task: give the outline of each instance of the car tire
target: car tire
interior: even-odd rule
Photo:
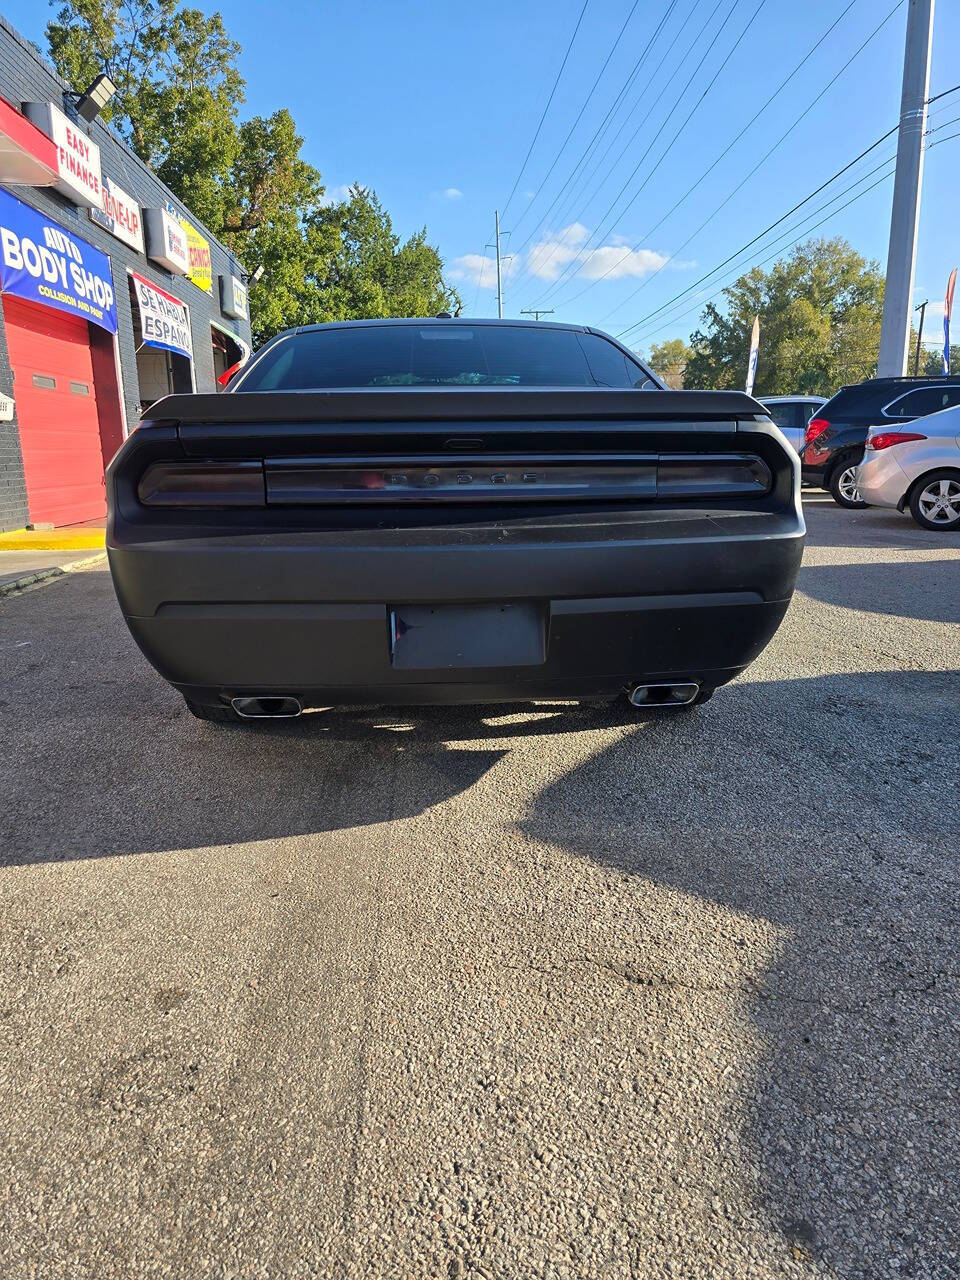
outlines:
[[[185,698],[186,705],[191,714],[197,718],[208,722],[222,724],[238,724],[244,721],[232,707],[196,703]]]
[[[844,509],[863,509],[870,506],[859,497],[859,491],[856,486],[856,468],[860,462],[848,457],[836,464],[831,473],[827,487],[835,502]]]
[[[921,477],[912,488],[909,500],[910,511],[917,524],[929,531],[960,532],[960,471],[940,470]],[[941,515],[946,515],[944,519],[936,518]]]

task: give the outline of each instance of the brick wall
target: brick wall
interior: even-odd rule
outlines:
[[[211,322],[236,335],[249,347],[251,343],[250,322],[230,319],[220,312],[218,275],[241,274],[242,267],[226,247],[219,243],[155,176],[107,127],[95,120],[90,126],[81,121],[79,125],[100,148],[102,173],[130,194],[143,207],[163,207],[169,202],[204,234],[211,244],[213,292],[208,294],[183,277],[173,276],[120,241],[91,220],[86,209],[80,209],[49,188],[11,187],[11,194],[62,224],[67,230],[94,245],[110,257],[117,297],[118,342],[125,411],[129,427],[138,420],[140,404],[131,306],[126,273],[130,268],[189,305],[194,351],[194,371],[197,391],[215,391]],[[36,48],[0,17],[0,95],[17,108],[25,101],[52,102],[76,119],[70,104],[62,99],[66,86]],[[23,526],[27,515],[18,429],[15,423],[0,423],[0,531]],[[2,314],[0,310],[0,394],[13,394]]]

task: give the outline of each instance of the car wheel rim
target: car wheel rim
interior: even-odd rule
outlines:
[[[934,524],[949,525],[960,521],[960,481],[941,479],[929,483],[922,491],[918,500],[919,509],[928,521]]]
[[[862,501],[861,495],[857,485],[856,473],[857,469],[854,465],[843,470],[838,482],[838,489],[840,494],[846,501],[858,503]]]

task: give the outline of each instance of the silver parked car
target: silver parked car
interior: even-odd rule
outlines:
[[[826,401],[825,397],[814,395],[790,395],[782,396],[763,397],[759,400],[768,410],[772,419],[784,434],[794,451],[798,453],[804,444],[806,428],[810,420]]]
[[[863,460],[858,469],[857,482],[863,501],[874,506],[895,508],[902,512],[907,506],[919,526],[931,530],[960,531],[960,404],[925,417],[900,429],[876,426],[869,429]]]

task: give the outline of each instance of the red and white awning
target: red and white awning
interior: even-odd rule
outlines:
[[[13,106],[0,97],[0,184],[42,187],[54,185],[59,179],[57,149],[55,143]]]

